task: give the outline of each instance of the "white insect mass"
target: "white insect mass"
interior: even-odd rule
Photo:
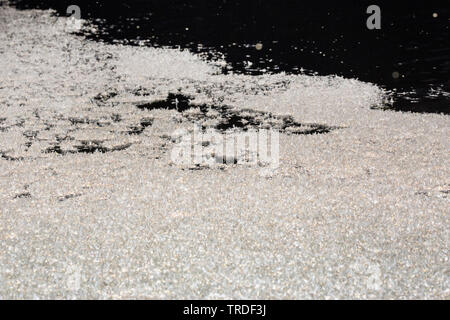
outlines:
[[[449,117],[444,115],[379,111],[389,100],[388,93],[374,84],[333,76],[323,77],[280,73],[254,76],[220,72],[225,61],[210,62],[187,51],[107,44],[86,40],[72,33],[67,18],[56,18],[49,11],[31,10],[20,11],[4,5],[0,9],[0,240],[0,298],[163,298],[167,299],[376,298],[449,298],[448,268],[449,222]],[[193,132],[195,125],[224,134],[238,134],[255,129],[279,131],[279,164],[271,169],[263,164],[215,161],[213,165],[179,165],[170,158],[180,132]],[[92,28],[86,21],[76,28]]]

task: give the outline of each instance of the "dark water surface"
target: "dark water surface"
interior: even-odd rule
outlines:
[[[249,74],[260,74],[272,72],[302,73],[324,75],[335,74],[374,83],[394,92],[394,110],[421,112],[450,113],[450,1],[347,1],[339,3],[329,1],[219,0],[205,0],[189,1],[167,0],[163,1],[141,0],[116,2],[112,1],[62,0],[15,0],[17,8],[51,8],[65,16],[68,5],[76,4],[81,8],[81,17],[96,23],[100,33],[85,35],[91,39],[113,43],[118,42],[132,45],[165,46],[187,48],[193,52],[207,54],[211,59],[223,55],[232,67],[231,71]],[[365,11],[370,4],[377,4],[381,9],[381,30],[369,30],[365,24],[369,15]]]

